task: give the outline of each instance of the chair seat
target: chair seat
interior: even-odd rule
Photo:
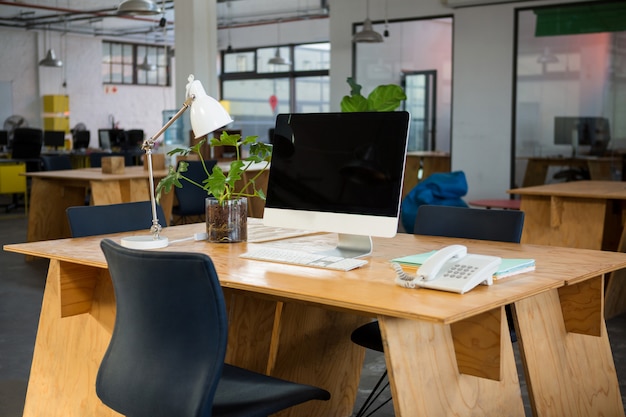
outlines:
[[[352,342],[358,345],[375,351],[382,352],[384,351],[379,325],[378,321],[374,321],[361,326],[352,332],[351,337]]]
[[[323,400],[330,400],[330,394],[324,390],[310,385],[298,384],[249,371],[235,366],[225,364],[222,373],[216,392],[212,412],[212,417],[264,417],[290,407],[312,399]]]

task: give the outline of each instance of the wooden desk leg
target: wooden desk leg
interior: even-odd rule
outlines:
[[[115,316],[115,302],[110,278],[105,270],[99,270],[100,277],[95,286],[90,314],[80,314],[62,318],[59,288],[61,270],[59,261],[51,260],[45,289],[23,416],[28,417],[109,417],[121,416],[102,404],[95,393],[95,379],[100,362],[110,339]],[[83,267],[87,270],[95,268]]]
[[[619,417],[624,416],[624,408],[622,402],[615,368],[604,321],[601,322],[599,337],[575,333],[566,331],[558,291],[553,290],[514,303],[514,312],[516,317],[518,340],[525,368],[533,415],[540,417],[606,416]],[[581,291],[596,291],[592,287],[583,285]],[[591,300],[597,297],[590,295]]]
[[[386,358],[396,417],[433,416],[524,416],[524,410],[512,347],[505,320],[501,321],[500,341],[501,351],[501,379],[498,381],[459,373],[457,365],[451,327],[443,324],[386,317],[379,317],[384,342]]]
[[[621,269],[610,273],[607,279],[606,295],[605,302],[605,319],[609,319],[626,312],[626,269]],[[626,253],[626,227],[623,227],[621,236],[617,251],[619,252]]]
[[[30,205],[28,212],[28,226],[27,239],[29,242],[64,238],[71,236],[69,226],[67,220],[65,211],[68,207],[84,205],[85,189],[81,187],[65,187],[62,183],[52,180],[37,178],[32,179]]]
[[[349,336],[352,330],[367,322],[368,318],[307,305],[286,303],[261,299],[231,290],[225,290],[229,314],[229,345],[226,359],[228,363],[267,373],[280,378],[319,386],[331,392],[331,400],[322,402],[318,401],[308,402],[277,414],[281,417],[343,417],[351,415],[355,402],[364,355],[364,348],[352,343]]]
[[[526,187],[545,184],[547,172],[549,167],[547,163],[541,161],[530,159],[527,164],[522,187]]]

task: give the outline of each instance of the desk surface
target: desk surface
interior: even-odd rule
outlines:
[[[430,251],[460,241],[456,239],[400,234],[392,239],[374,239],[374,250],[367,266],[348,272],[342,272],[306,267],[240,259],[237,255],[260,245],[256,243],[214,244],[203,242],[188,242],[173,243],[164,250],[185,252],[190,251],[204,252],[211,256],[224,287],[265,294],[282,298],[315,303],[374,316],[379,315],[451,323],[547,290],[613,270],[626,267],[626,254],[580,250],[567,248],[552,248],[549,252],[542,246],[463,240],[469,252],[512,258],[535,258],[537,266],[536,271],[507,278],[489,287],[481,286],[467,294],[461,295],[430,290],[409,290],[394,285],[394,273],[388,261],[394,257]],[[102,236],[7,245],[4,250],[102,268],[106,268],[106,263],[99,246]],[[307,248],[313,245],[324,248],[334,244],[336,237],[333,233],[277,241],[273,244]],[[166,228],[163,234],[172,240],[188,237],[204,229],[204,223]],[[122,234],[110,235],[118,242]]]
[[[229,333],[228,362],[283,378],[325,387],[333,394],[330,402],[311,402],[280,416],[340,417],[351,414],[364,352],[350,341],[349,333],[372,316],[379,316],[396,417],[420,415],[462,415],[467,416],[502,415],[522,417],[524,413],[513,352],[502,305],[514,303],[528,384],[535,416],[624,415],[617,379],[598,300],[604,272],[626,267],[626,254],[531,245],[408,235],[403,234],[391,239],[374,239],[374,250],[366,266],[347,272],[240,259],[238,255],[260,243],[215,244],[191,241],[170,244],[166,251],[210,253],[229,303]],[[111,417],[116,414],[102,406],[93,389],[97,367],[109,341],[114,322],[114,295],[97,237],[6,245],[5,250],[51,259],[25,405],[24,416]],[[536,258],[537,270],[497,281],[491,286],[480,286],[465,295],[422,289],[398,288],[388,261],[394,257],[438,249],[452,243],[466,244],[469,252],[510,257]],[[335,244],[335,234],[319,234],[274,241],[276,245],[323,248]],[[186,238],[204,229],[203,223],[167,228],[163,233],[172,240]],[[109,235],[117,242],[124,234]]]
[[[626,182],[616,181],[574,181],[569,182],[541,185],[513,189],[506,191],[510,194],[525,195],[553,196],[568,197],[593,198],[626,199]]]
[[[130,166],[124,168],[124,173],[120,174],[107,174],[102,172],[102,168],[85,168],[64,170],[29,172],[25,173],[26,176],[47,179],[65,179],[91,181],[108,181],[148,177],[148,171],[142,166]],[[159,178],[166,176],[168,172],[167,170],[154,170],[154,177]]]

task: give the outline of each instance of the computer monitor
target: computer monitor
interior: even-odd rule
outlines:
[[[309,113],[281,114],[277,116],[273,140],[273,151],[263,218],[265,225],[339,233],[339,242],[337,248],[331,252],[344,257],[357,257],[371,253],[371,236],[393,237],[397,232],[408,137],[409,117],[408,111],[395,112],[329,113]]]
[[[58,148],[63,148],[65,145],[65,132],[61,131],[45,130],[44,133],[44,146],[54,148],[55,150]]]
[[[554,143],[560,145],[571,145],[576,153],[576,149],[580,146],[591,146],[590,154],[594,154],[603,153],[606,149],[610,140],[610,132],[609,119],[602,117],[555,117],[554,126]]]
[[[0,130],[0,149],[2,149],[8,146],[8,131],[4,130]]]
[[[90,131],[86,130],[81,130],[77,131],[74,131],[73,136],[73,147],[75,150],[86,149],[89,147],[90,141]]]
[[[126,145],[126,131],[119,129],[98,129],[99,139],[99,145],[101,149],[108,150],[124,148]]]

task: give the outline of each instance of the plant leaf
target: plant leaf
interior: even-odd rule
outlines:
[[[406,100],[406,95],[400,86],[393,84],[389,84],[387,85],[381,85],[376,87],[369,95],[367,100],[368,102],[368,110],[373,111],[395,111],[401,103],[402,100]]]
[[[342,112],[359,112],[368,111],[368,102],[366,98],[362,96],[358,95],[359,96],[344,96],[340,104]]]

